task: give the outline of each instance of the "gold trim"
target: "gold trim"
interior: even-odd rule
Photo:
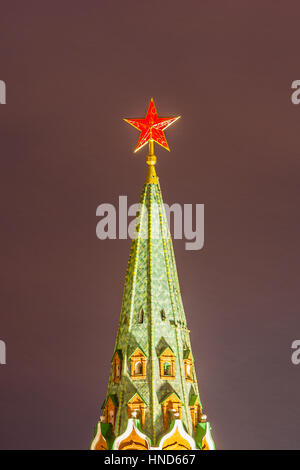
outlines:
[[[146,160],[148,167],[145,183],[146,184],[158,184],[158,180],[155,169],[155,165],[157,160],[156,156],[154,154],[154,143],[153,139],[149,139],[149,153]]]

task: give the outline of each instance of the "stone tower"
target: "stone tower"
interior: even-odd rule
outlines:
[[[207,419],[203,412],[199,394],[189,333],[181,296],[173,247],[161,193],[160,185],[155,170],[154,141],[169,149],[163,130],[178,118],[159,118],[153,101],[151,99],[146,118],[125,120],[141,131],[137,150],[149,142],[149,153],[147,158],[148,170],[141,196],[135,236],[131,245],[125,281],[121,312],[115,347],[112,357],[110,375],[107,394],[102,407],[103,413],[96,427],[95,435],[90,448],[94,450],[113,449],[117,450],[140,449],[186,450],[190,449],[209,450],[215,448]]]

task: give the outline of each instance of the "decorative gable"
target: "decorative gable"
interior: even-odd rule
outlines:
[[[170,347],[168,347],[160,354],[159,358],[160,376],[161,379],[168,380],[174,380],[175,378],[175,363],[176,357]]]
[[[130,376],[132,380],[145,380],[146,378],[146,365],[147,359],[145,353],[139,348],[137,348],[130,357]]]
[[[190,411],[193,425],[194,433],[195,431],[197,426],[201,418],[201,416],[202,410],[200,401],[198,396],[196,395],[192,395],[189,402]]]
[[[178,395],[174,392],[173,392],[161,401],[162,410],[164,427],[165,431],[169,428],[170,423],[171,419],[171,414],[179,419],[181,419],[182,415],[181,411],[182,407],[182,402]]]
[[[105,401],[103,405],[105,422],[111,424],[113,429],[114,429],[115,424],[116,414],[118,406],[118,399],[116,395],[109,395]]]
[[[142,429],[144,429],[145,421],[145,414],[147,406],[145,402],[141,396],[137,393],[129,400],[128,405],[128,414],[129,418],[131,418],[136,415],[140,420],[141,425]]]

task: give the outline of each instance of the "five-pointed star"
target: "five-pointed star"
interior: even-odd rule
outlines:
[[[177,120],[181,116],[173,117],[158,117],[157,111],[154,102],[153,98],[151,98],[148,110],[145,118],[131,119],[123,119],[127,122],[136,128],[141,131],[137,145],[135,151],[136,152],[144,146],[150,139],[156,142],[160,145],[168,150],[170,150],[165,136],[163,131],[169,126]]]

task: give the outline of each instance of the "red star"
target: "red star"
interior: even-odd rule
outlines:
[[[158,117],[157,111],[154,103],[153,98],[151,98],[148,110],[145,118],[131,119],[125,119],[125,121],[141,131],[137,145],[135,151],[136,152],[144,146],[151,139],[156,142],[160,145],[168,150],[170,150],[165,136],[163,131],[169,126],[177,120],[181,116],[173,117]]]

